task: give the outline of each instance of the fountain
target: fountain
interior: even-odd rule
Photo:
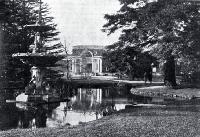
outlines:
[[[25,93],[26,97],[28,94],[28,101],[45,101],[49,102],[51,98],[55,98],[59,99],[59,95],[56,93],[55,88],[51,88],[53,87],[52,82],[50,82],[46,79],[45,78],[45,74],[47,70],[48,67],[53,67],[57,61],[62,59],[65,55],[54,54],[50,54],[43,50],[44,48],[44,44],[43,40],[41,36],[41,32],[43,32],[47,30],[49,30],[49,26],[45,25],[44,26],[42,22],[41,7],[41,0],[39,2],[40,8],[39,17],[37,22],[33,25],[26,25],[25,28],[31,30],[35,31],[35,37],[34,44],[30,45],[29,48],[31,52],[27,53],[17,53],[12,55],[12,57],[20,60],[24,63],[27,63],[32,66],[31,71],[30,69],[31,75],[31,79],[29,83],[26,87],[25,89]]]

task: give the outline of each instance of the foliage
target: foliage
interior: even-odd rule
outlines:
[[[191,3],[186,1],[176,0],[159,0],[155,1],[141,0],[120,0],[122,6],[120,10],[116,14],[110,15],[105,15],[105,17],[108,21],[104,26],[103,30],[109,34],[114,33],[117,29],[122,29],[122,33],[119,40],[127,44],[126,45],[138,47],[142,49],[148,49],[152,55],[158,57],[161,61],[166,60],[171,56],[175,57],[175,59],[183,60],[187,60],[187,62],[183,61],[183,64],[187,63],[191,64],[195,63],[199,65],[200,53],[200,46],[199,48],[200,40],[200,15],[199,11],[200,5]],[[195,69],[189,66],[190,69]]]
[[[111,73],[119,73],[128,75],[130,79],[139,78],[143,78],[144,74],[148,67],[150,67],[152,63],[157,64],[156,58],[152,57],[148,52],[143,53],[139,50],[134,47],[130,47],[120,48],[120,47],[124,46],[119,43],[115,43],[115,45],[111,45],[107,47],[107,52],[104,53],[104,60],[105,64]],[[114,48],[115,50],[112,49]]]
[[[0,56],[3,58],[3,62],[1,62],[1,66],[5,66],[2,68],[1,78],[7,81],[15,81],[15,82],[23,80],[25,84],[29,81],[30,77],[30,66],[23,64],[17,60],[12,58],[12,54],[17,52],[24,53],[29,52],[29,47],[34,41],[34,34],[36,33],[33,29],[29,29],[25,26],[37,24],[39,17],[39,5],[38,0],[2,0],[0,4],[0,17],[2,17],[0,20],[2,33],[1,38],[2,42],[0,50],[4,54]],[[41,7],[42,21],[42,25],[47,25],[46,29],[41,31],[41,36],[45,42],[51,41],[58,40],[56,36],[60,33],[56,30],[56,25],[53,21],[53,17],[49,16],[49,9],[47,4],[42,3]],[[51,54],[58,53],[61,47],[60,43],[55,45],[45,45],[42,50]]]
[[[27,29],[25,26],[27,25],[31,25],[35,24],[38,20],[39,12],[39,6],[37,0],[32,0],[27,2],[23,0],[7,0],[5,3],[5,10],[4,17],[2,25],[5,37],[4,38],[4,42],[6,43],[10,43],[9,46],[11,47],[5,47],[8,51],[10,54],[14,52],[27,52],[29,49],[29,45],[33,44],[34,38],[34,34],[35,34],[34,30]],[[48,5],[44,3],[43,2],[41,9],[42,19],[43,25],[47,25],[50,27],[41,33],[41,35],[45,41],[54,40],[58,40],[54,37],[56,36],[59,34],[58,33],[56,29],[56,25],[53,21],[53,17],[49,16],[49,12]]]

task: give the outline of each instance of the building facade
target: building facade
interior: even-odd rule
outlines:
[[[84,73],[90,74],[94,74],[102,73],[102,55],[104,51],[104,46],[90,45],[80,45],[76,46],[73,46],[72,50],[72,54],[67,57],[67,59],[69,63],[69,72],[73,75],[86,74]]]

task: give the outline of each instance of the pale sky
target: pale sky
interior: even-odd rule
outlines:
[[[117,41],[118,39],[119,33],[114,34],[110,36],[107,36],[107,34],[101,31],[102,27],[106,22],[104,18],[104,14],[110,13],[114,13],[119,10],[120,6],[119,1],[117,0],[44,0],[42,1],[48,3],[50,8],[51,8],[51,14],[54,18],[55,16],[55,21],[58,25],[58,29],[61,33],[60,35],[61,41],[64,45],[64,40],[65,38],[67,44],[72,43],[70,44],[71,46],[78,45],[108,45],[113,43]]]

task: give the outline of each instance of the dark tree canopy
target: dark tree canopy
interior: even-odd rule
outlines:
[[[39,16],[39,0],[0,0],[0,27],[1,31],[0,40],[0,59],[1,63],[0,74],[0,85],[3,81],[8,82],[1,85],[5,86],[10,87],[10,82],[19,83],[19,81],[24,81],[25,86],[29,81],[30,75],[30,66],[25,64],[16,59],[12,58],[12,54],[17,52],[24,53],[29,52],[29,47],[34,41],[34,36],[36,32],[32,29],[28,29],[27,25],[34,25],[38,22]],[[57,25],[53,22],[53,17],[50,16],[49,11],[48,5],[46,3],[42,3],[41,7],[42,21],[42,25],[47,25],[46,29],[40,32],[42,37],[45,42],[50,41],[58,40],[57,36],[59,33],[56,28]],[[55,53],[59,52],[59,48],[62,46],[60,43],[52,46],[46,44],[42,50],[47,52],[47,51],[51,53]],[[20,86],[23,86],[21,83]]]
[[[177,60],[185,65],[190,64],[189,66],[194,66],[193,64],[199,65],[200,55],[200,11],[199,13],[200,5],[196,4],[187,1],[177,0],[159,0],[155,1],[143,0],[120,0],[121,4],[121,8],[116,14],[110,15],[104,15],[108,22],[103,26],[105,28],[103,30],[109,34],[114,33],[117,29],[122,29],[122,33],[119,40],[127,45],[137,47],[141,49],[148,49],[152,55],[154,55],[161,60],[167,60],[172,56]],[[190,67],[190,71],[197,71],[199,67]]]
[[[34,34],[35,34],[34,30],[29,29],[28,30],[26,26],[35,24],[38,20],[39,16],[39,5],[38,0],[25,1],[23,0],[6,0],[5,5],[4,9],[5,9],[3,21],[2,26],[4,33],[5,37],[4,38],[4,42],[6,43],[10,43],[10,46],[13,46],[11,47],[6,47],[7,50],[13,50],[9,52],[27,52],[29,49],[29,45],[33,44],[34,38]],[[44,41],[50,41],[59,39],[55,36],[57,36],[59,32],[55,29],[57,25],[53,22],[53,17],[49,16],[49,9],[47,4],[43,3],[42,2],[41,11],[42,17],[42,21],[43,25],[48,25],[49,27],[45,30],[41,32],[41,35]]]
[[[123,75],[125,74],[132,80],[136,78],[143,78],[145,70],[146,71],[153,63],[155,67],[157,64],[156,58],[152,56],[147,52],[142,53],[140,50],[133,47],[128,46],[124,48],[121,47],[123,47],[123,43],[116,43],[113,45],[111,45],[107,47],[107,51],[105,52],[103,56],[104,61],[104,66],[108,66],[106,67],[110,70],[108,71],[114,73],[119,73]]]

